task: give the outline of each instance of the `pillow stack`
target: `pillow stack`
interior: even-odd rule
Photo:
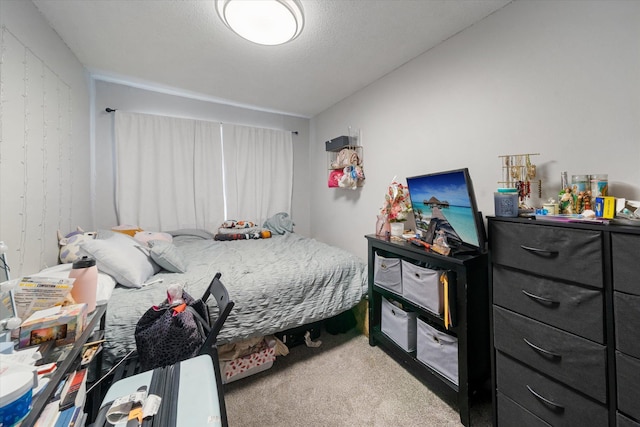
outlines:
[[[176,273],[184,273],[186,269],[186,264],[183,257],[178,248],[173,245],[171,235],[166,233],[145,232],[138,227],[132,237],[132,227],[125,230],[116,229],[99,231],[96,239],[83,242],[80,248],[81,254],[94,258],[99,271],[112,276],[116,282],[123,286],[133,288],[141,288],[148,282],[150,278],[162,269]]]

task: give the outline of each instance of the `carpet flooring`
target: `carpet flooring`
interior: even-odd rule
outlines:
[[[455,396],[437,396],[424,384],[413,376],[379,347],[370,347],[367,337],[353,329],[345,334],[332,335],[323,331],[320,337],[322,345],[314,349],[303,345],[291,348],[289,355],[277,357],[272,368],[252,376],[225,385],[225,399],[230,427],[272,426],[404,426],[461,426]],[[491,402],[486,396],[471,408],[472,426],[491,426]]]

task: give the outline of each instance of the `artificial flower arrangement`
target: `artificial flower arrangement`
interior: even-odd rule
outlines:
[[[412,211],[408,188],[403,184],[396,182],[395,177],[394,179],[388,188],[387,194],[385,196],[385,201],[380,211],[381,215],[386,215],[388,222],[400,222],[408,220],[408,214]]]

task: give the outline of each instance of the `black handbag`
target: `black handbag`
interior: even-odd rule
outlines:
[[[138,321],[135,331],[135,338],[140,367],[144,371],[160,367],[171,365],[198,355],[210,329],[210,320],[208,306],[200,299],[194,299],[187,293],[183,291],[184,304],[170,305],[166,299],[160,306],[154,306],[147,310]]]

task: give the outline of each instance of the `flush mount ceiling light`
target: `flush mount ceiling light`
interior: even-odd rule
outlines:
[[[304,18],[301,3],[297,0],[216,0],[216,10],[223,22],[235,33],[248,40],[261,45],[279,45],[293,40],[301,33],[304,23]]]

